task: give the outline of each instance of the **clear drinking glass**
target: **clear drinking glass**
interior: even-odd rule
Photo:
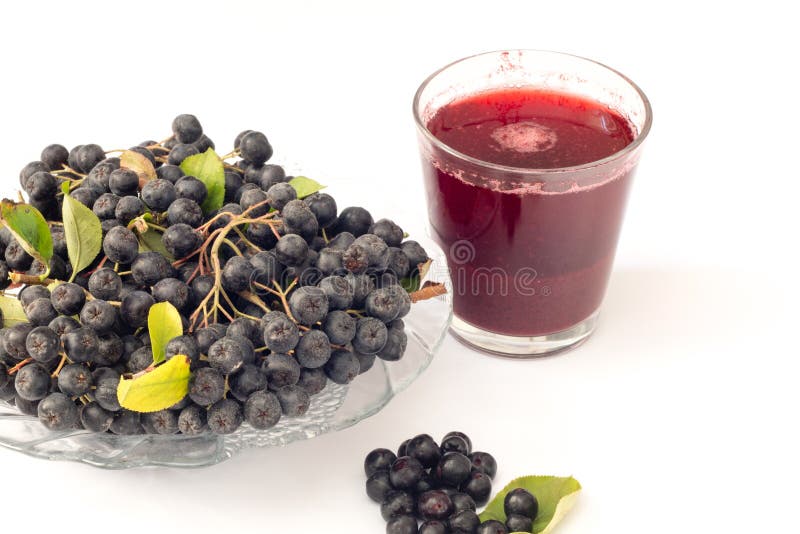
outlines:
[[[454,316],[450,331],[468,344],[493,353],[521,357],[546,354],[576,346],[593,332],[610,273],[629,190],[651,121],[651,109],[645,94],[627,77],[597,62],[567,54],[529,50],[508,50],[481,54],[457,61],[432,74],[417,90],[413,107],[422,162],[432,236],[445,251],[452,280]],[[591,119],[601,128],[616,129],[612,116],[626,123],[630,143],[609,155],[579,165],[536,168],[493,163],[458,150],[438,138],[430,129],[434,119],[447,126],[436,114],[447,104],[499,90],[511,91],[531,88],[549,93],[555,107],[575,97],[593,102]],[[491,136],[505,150],[546,151],[562,140],[542,123],[524,121],[509,128],[492,131]],[[585,146],[575,145],[573,150],[586,150]]]

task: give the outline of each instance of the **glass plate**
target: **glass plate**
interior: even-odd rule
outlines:
[[[0,401],[0,445],[29,455],[46,459],[76,461],[103,468],[120,469],[145,466],[196,467],[210,466],[230,458],[239,451],[247,448],[280,446],[346,428],[378,412],[398,393],[406,388],[427,368],[445,336],[451,319],[452,305],[450,293],[443,296],[414,304],[405,320],[408,344],[404,357],[396,362],[386,362],[377,358],[373,367],[346,387],[331,383],[319,394],[314,396],[308,413],[300,418],[284,418],[272,429],[258,432],[246,424],[233,434],[222,436],[207,434],[198,436],[160,435],[117,436],[109,433],[99,434],[83,431],[50,432],[36,418],[20,414],[14,407]],[[428,238],[418,238],[433,259],[433,265],[426,279],[450,285],[443,252]]]

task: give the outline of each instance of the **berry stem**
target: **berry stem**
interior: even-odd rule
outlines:
[[[9,273],[9,278],[12,282],[21,284],[32,285],[48,285],[52,283],[56,282],[56,280],[47,278],[42,279],[37,275],[31,275],[15,272]]]
[[[13,375],[23,367],[28,364],[32,362],[33,360],[32,358],[28,357],[9,369],[8,368],[7,374],[9,375]]]
[[[61,359],[57,367],[51,375],[51,378],[57,378],[61,370],[66,363],[68,359],[67,355],[65,353],[61,353]]]

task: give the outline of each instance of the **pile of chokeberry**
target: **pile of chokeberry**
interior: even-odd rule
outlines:
[[[449,432],[438,445],[430,435],[422,434],[403,442],[396,453],[384,448],[375,449],[366,456],[364,467],[367,476],[366,491],[371,499],[381,504],[381,514],[387,522],[386,534],[506,534],[510,532],[532,532],[532,519],[538,511],[538,503],[530,493],[523,489],[513,490],[506,499],[507,525],[492,520],[481,523],[476,510],[487,503],[491,494],[493,479],[497,471],[497,464],[491,453],[472,451],[472,441],[462,432]]]
[[[310,397],[322,391],[328,381],[344,385],[372,367],[376,357],[390,362],[402,358],[407,342],[403,319],[412,304],[406,284],[429,259],[425,250],[390,219],[377,220],[362,206],[338,210],[333,196],[317,191],[298,199],[298,188],[280,165],[266,163],[274,152],[264,133],[248,130],[236,136],[233,152],[220,158],[194,115],[179,115],[172,124],[173,135],[161,142],[146,141],[126,151],[106,151],[92,143],[70,149],[52,144],[20,172],[20,182],[32,206],[45,217],[52,238],[53,254],[48,266],[33,258],[7,225],[0,232],[0,289],[19,287],[18,299],[28,320],[0,329],[0,398],[54,430],[81,428],[115,434],[233,432],[244,422],[259,430],[273,427],[282,416],[300,416],[309,409]],[[147,325],[149,308],[158,302],[169,302],[179,311],[184,333],[166,343],[166,359],[185,354],[191,365],[187,396],[169,408],[146,414],[121,408],[117,392],[121,377],[137,377],[155,368],[153,350]],[[75,273],[62,219],[65,193],[91,210],[100,222],[97,232],[103,247],[89,265]],[[186,174],[180,165],[191,156],[211,153],[222,168],[216,189],[220,205],[208,204],[215,192],[207,180]],[[126,157],[144,165],[126,165]]]

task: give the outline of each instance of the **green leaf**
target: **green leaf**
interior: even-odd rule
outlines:
[[[0,294],[0,324],[4,327],[9,327],[21,323],[27,323],[28,321],[21,303],[17,298]]]
[[[27,204],[18,204],[5,198],[0,204],[0,222],[7,227],[26,252],[45,265],[49,265],[53,252],[52,238],[49,227],[45,219],[37,209]]]
[[[155,304],[150,308],[148,316],[148,330],[149,330],[154,363],[157,364],[161,362],[165,359],[165,347],[170,340],[183,334],[182,321],[178,311],[170,302],[161,302]]]
[[[174,261],[174,257],[170,254],[164,246],[162,240],[162,234],[150,226],[146,231],[142,233],[137,232],[139,237],[139,251],[141,252],[154,251],[159,253],[166,257],[170,261]]]
[[[555,526],[573,506],[581,489],[579,482],[572,477],[538,476],[526,476],[514,480],[496,495],[480,515],[481,522],[493,519],[505,523],[504,500],[507,493],[516,488],[525,488],[537,498],[539,505],[539,512],[533,523],[533,534],[549,534]]]
[[[426,276],[433,260],[429,259],[424,263],[418,264],[416,269],[408,276],[400,280],[400,284],[407,292],[411,293],[419,290],[422,282]]]
[[[89,209],[80,202],[65,194],[63,201],[62,212],[64,227],[64,232],[69,259],[73,268],[70,282],[84,269],[92,263],[99,253],[102,247],[102,230],[99,218]]]
[[[209,148],[205,153],[193,155],[186,158],[180,165],[185,175],[194,176],[205,184],[208,192],[206,199],[202,205],[203,212],[207,214],[217,210],[222,207],[224,201],[225,191],[225,182],[223,161],[219,157],[213,149]]]
[[[157,175],[154,167],[150,160],[143,155],[137,152],[129,150],[125,150],[120,157],[120,167],[136,172],[139,177],[140,188],[148,181],[155,179]]]
[[[298,199],[304,198],[325,188],[326,186],[320,184],[314,180],[304,176],[298,176],[293,178],[288,182],[296,191]]]
[[[163,364],[132,379],[122,378],[118,386],[117,395],[120,405],[129,410],[144,413],[160,411],[168,408],[184,398],[188,392],[188,384],[191,375],[189,357],[177,355]]]

